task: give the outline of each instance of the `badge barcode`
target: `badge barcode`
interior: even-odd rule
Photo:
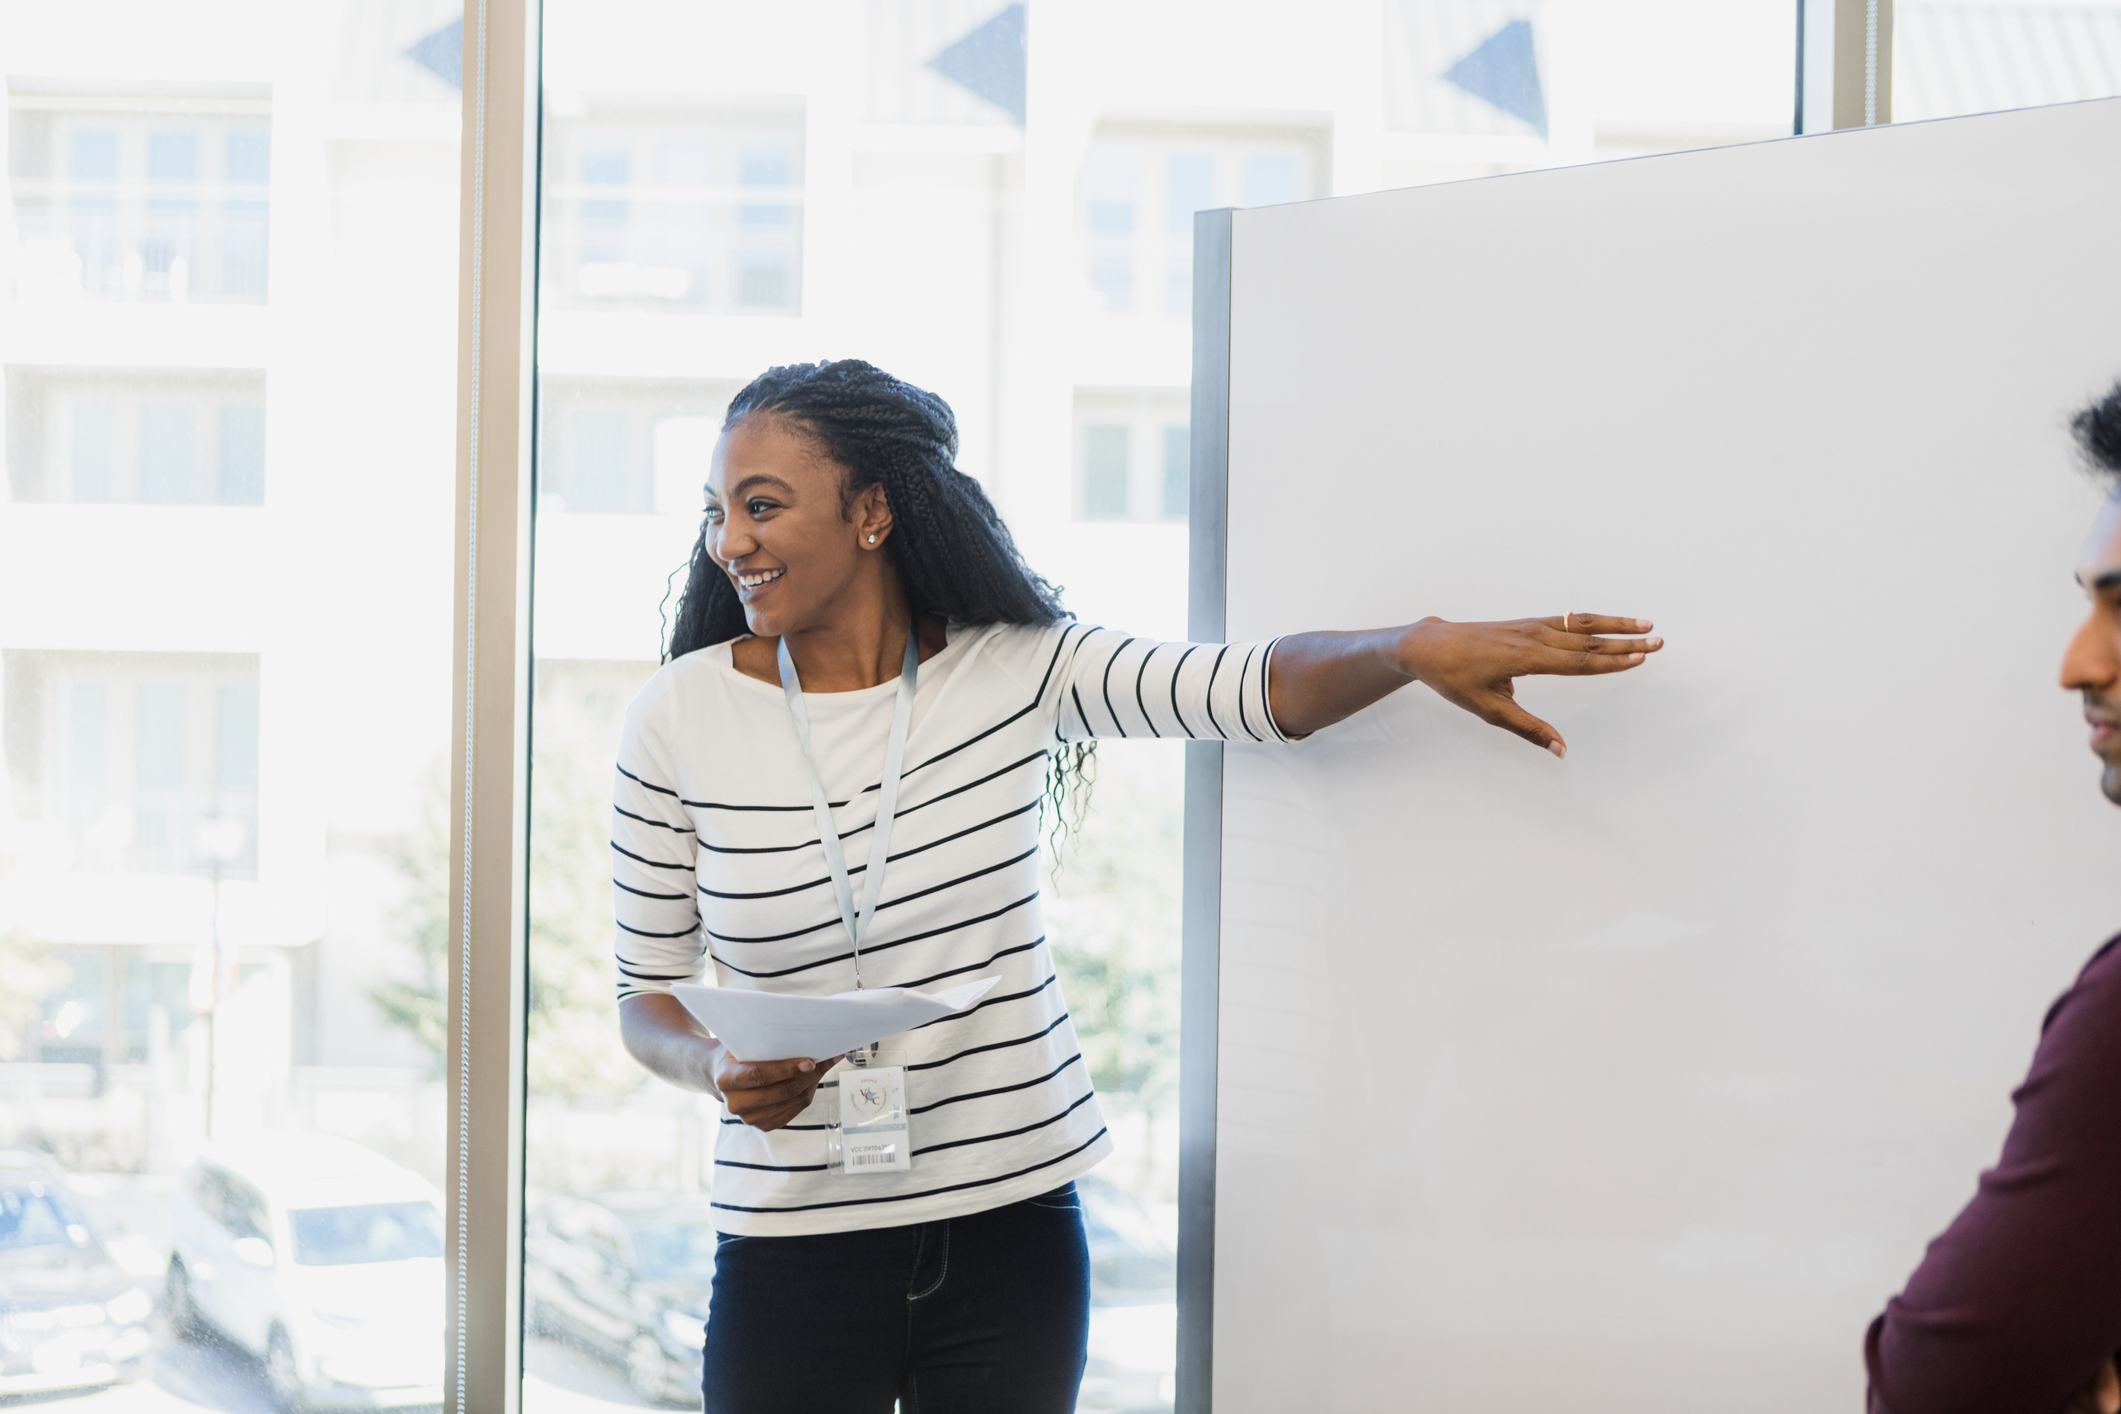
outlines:
[[[887,1149],[878,1151],[852,1153],[849,1157],[849,1165],[853,1168],[880,1166],[890,1166],[894,1163],[895,1151]]]

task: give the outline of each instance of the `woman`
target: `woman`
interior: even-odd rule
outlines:
[[[1038,830],[1045,803],[1081,793],[1093,739],[1116,735],[1282,742],[1311,734],[1412,681],[1560,756],[1560,736],[1513,701],[1515,675],[1625,671],[1661,643],[1598,637],[1651,625],[1596,616],[1296,634],[1250,645],[1160,643],[1069,621],[1053,588],[1029,570],[978,483],[955,468],[956,419],[936,396],[855,360],[771,369],[734,399],[713,457],[704,515],[667,662],[630,709],[618,760],[613,838],[621,1026],[630,1053],[661,1078],[723,1099],[712,1200],[723,1218],[705,1344],[707,1411],[951,1411],[1072,1409],[1085,1358],[1089,1263],[1072,1181],[1110,1151],[1039,918]],[[873,1059],[737,1057],[693,1021],[668,986],[701,976],[710,957],[718,985],[827,995],[858,986],[932,987],[993,979],[972,1009],[885,1041]],[[906,1129],[878,1140],[859,1124],[863,1103],[902,1094]]]

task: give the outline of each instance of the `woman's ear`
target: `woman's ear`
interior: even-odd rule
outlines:
[[[881,548],[893,524],[892,514],[885,491],[881,484],[873,484],[863,489],[858,499],[855,520],[861,548]]]

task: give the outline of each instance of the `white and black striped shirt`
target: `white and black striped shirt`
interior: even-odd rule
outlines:
[[[1094,736],[1287,741],[1268,708],[1267,662],[1276,640],[1233,645],[1154,641],[1067,621],[1044,626],[950,626],[946,645],[920,666],[888,872],[861,959],[865,986],[933,987],[996,977],[996,987],[972,1010],[885,1041],[881,1062],[906,1067],[914,1163],[908,1172],[854,1177],[826,1167],[827,1128],[838,1116],[835,1078],[794,1122],[769,1134],[722,1117],[711,1193],[724,1232],[754,1235],[808,1234],[936,1220],[988,1209],[1048,1190],[1092,1167],[1110,1148],[1041,924],[1038,819],[1048,751]],[[828,995],[854,986],[853,956],[819,840],[795,731],[780,687],[741,673],[726,642],[689,653],[660,669],[630,707],[616,768],[612,843],[619,998],[701,978],[710,959],[716,985]],[[854,877],[865,873],[896,679],[861,690],[806,695],[818,765]]]

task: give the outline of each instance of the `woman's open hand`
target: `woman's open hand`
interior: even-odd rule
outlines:
[[[1654,625],[1644,620],[1574,613],[1568,615],[1497,622],[1455,623],[1432,617],[1408,627],[1399,647],[1401,667],[1448,701],[1561,757],[1567,748],[1556,728],[1528,712],[1515,701],[1513,678],[1531,674],[1588,675],[1624,671],[1638,666],[1664,645],[1661,638],[1614,638],[1601,635],[1646,633]]]
[[[726,1046],[713,1041],[709,1072],[730,1116],[765,1132],[787,1125],[811,1103],[820,1082],[840,1058],[817,1062],[804,1058],[757,1062],[742,1061],[730,1054]]]

